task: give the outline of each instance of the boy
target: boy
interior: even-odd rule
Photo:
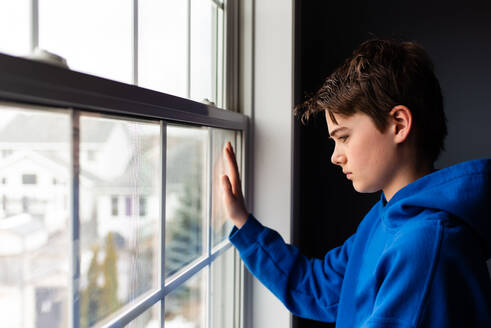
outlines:
[[[490,159],[468,161],[437,171],[433,165],[440,153],[447,133],[441,91],[430,60],[423,48],[415,43],[386,40],[370,40],[361,44],[344,64],[329,76],[319,91],[309,100],[296,108],[296,113],[302,113],[302,121],[319,110],[325,112],[329,133],[336,144],[331,161],[340,166],[359,193],[382,191],[381,198],[366,215],[354,234],[341,246],[329,251],[323,259],[307,259],[294,247],[285,243],[278,233],[264,226],[247,211],[242,194],[234,153],[229,142],[223,151],[231,170],[230,177],[223,175],[224,202],[229,216],[235,225],[229,236],[249,270],[297,316],[334,323],[339,327],[491,327],[491,282],[485,262],[491,255]]]

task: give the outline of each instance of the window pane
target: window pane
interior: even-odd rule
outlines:
[[[225,39],[224,26],[225,22],[224,17],[224,12],[222,9],[218,9],[217,30],[217,67],[216,71],[217,77],[217,90],[216,97],[217,99],[216,104],[221,108],[225,108],[224,98],[225,68]]]
[[[37,182],[37,175],[35,174],[23,174],[22,177],[22,184],[36,184]]]
[[[64,57],[71,69],[124,82],[133,83],[132,67],[133,49],[133,0],[39,0],[39,41],[40,47]]]
[[[31,110],[24,110],[14,105],[0,105],[0,147],[2,155],[0,159],[0,176],[5,183],[0,184],[0,193],[2,201],[0,208],[0,311],[1,327],[66,327],[68,323],[69,246],[70,238],[68,221],[71,216],[66,201],[70,195],[71,184],[70,173],[70,118],[67,114],[45,109],[41,111]],[[37,184],[23,184],[23,175],[29,176],[36,175]],[[53,179],[58,181],[57,185],[52,184]]]
[[[212,129],[212,138],[213,142],[212,155],[213,160],[212,181],[212,246],[214,246],[226,238],[233,227],[233,225],[227,216],[222,197],[221,175],[225,174],[229,175],[230,170],[226,164],[223,154],[223,149],[226,143],[230,141],[235,152],[236,150],[236,145],[235,138],[236,132],[231,130],[216,129]]]
[[[160,287],[159,271],[160,263],[160,214],[161,180],[160,175],[161,159],[160,140],[160,124],[129,121],[91,116],[82,116],[80,126],[80,215],[81,247],[80,315],[81,327],[86,327],[106,318],[125,305],[130,303],[145,293]],[[147,198],[147,215],[143,217],[139,215],[140,197]],[[90,150],[95,152],[97,160],[91,161],[85,155]]]
[[[162,303],[158,302],[151,307],[140,315],[134,320],[124,327],[128,328],[161,328],[160,322],[161,304]]]
[[[172,126],[167,126],[166,206],[166,253],[165,265],[166,277],[170,276],[203,254],[205,242],[204,233],[206,227],[207,209],[207,160],[208,128],[196,128]]]
[[[211,327],[216,328],[226,328],[233,327],[234,311],[234,294],[235,290],[234,285],[234,248],[231,247],[216,259],[211,266]]]
[[[205,323],[206,318],[207,306],[206,298],[207,294],[206,288],[207,284],[207,268],[205,268],[198,273],[168,295],[165,300],[165,328],[203,328],[207,327]]]
[[[0,0],[0,52],[2,52],[13,55],[26,55],[30,53],[31,43],[31,29],[30,0]]]
[[[216,34],[213,23],[216,13],[216,7],[211,0],[191,0],[191,88],[191,99],[201,102],[205,99],[214,102],[216,101],[214,93],[213,78],[212,73],[216,68],[216,52],[215,50]]]
[[[139,85],[148,88],[182,97],[187,97],[187,66],[188,28],[187,1],[177,0],[140,0],[139,6]]]

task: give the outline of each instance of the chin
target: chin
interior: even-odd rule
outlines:
[[[356,191],[360,193],[374,193],[379,191],[381,189],[376,187],[363,185],[355,182],[353,180],[353,187],[355,190]]]

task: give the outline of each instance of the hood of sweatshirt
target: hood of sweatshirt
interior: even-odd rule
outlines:
[[[447,212],[473,229],[476,234],[481,240],[487,258],[491,258],[491,159],[478,159],[460,163],[446,168],[437,170],[417,180],[402,188],[387,202],[382,191],[381,200],[382,222],[390,228],[396,228],[405,223],[408,219],[418,217],[423,218],[434,212],[442,211]]]

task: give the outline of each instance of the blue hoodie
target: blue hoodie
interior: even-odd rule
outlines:
[[[366,215],[354,234],[342,245],[328,252],[323,259],[310,259],[300,254],[296,247],[286,244],[277,232],[264,226],[251,214],[241,230],[234,227],[228,238],[238,250],[247,268],[297,316],[328,322],[336,322],[336,327],[413,327],[491,327],[491,281],[485,261],[491,257],[491,158],[465,162],[433,172],[400,189],[387,203],[383,192],[380,199]]]

